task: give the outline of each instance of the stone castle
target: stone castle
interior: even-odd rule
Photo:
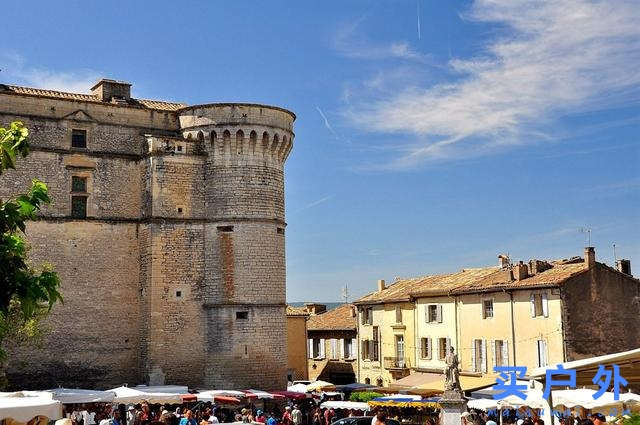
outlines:
[[[284,163],[292,150],[294,113],[281,108],[257,104],[221,103],[189,105],[131,98],[129,83],[104,79],[91,88],[91,94],[76,94],[0,84],[0,121],[4,127],[14,120],[23,121],[30,131],[31,154],[0,179],[0,199],[26,191],[33,177],[47,182],[53,202],[27,230],[34,266],[46,261],[54,265],[61,278],[64,304],[56,305],[47,321],[50,331],[42,347],[14,350],[6,371],[12,387],[23,389],[64,386],[107,388],[124,384],[183,384],[195,388],[243,388],[285,389],[286,379]]]

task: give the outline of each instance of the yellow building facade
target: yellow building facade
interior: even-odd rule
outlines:
[[[640,294],[640,282],[628,273],[596,262],[593,247],[585,250],[585,258],[573,257],[568,260],[545,261],[535,260],[525,263],[512,264],[501,255],[499,267],[465,269],[455,273],[397,280],[389,286],[379,281],[377,290],[354,302],[358,308],[359,382],[387,386],[414,372],[430,374],[441,373],[445,366],[444,358],[451,347],[459,356],[462,373],[469,376],[492,375],[496,366],[525,366],[529,370],[589,356],[607,354],[604,347],[610,352],[623,351],[635,348],[640,341],[633,305],[624,305],[621,313],[616,311],[621,307],[612,294]],[[600,324],[601,320],[593,320],[586,327],[578,315],[591,315],[597,311],[615,312],[616,317],[600,316],[611,324]],[[604,340],[597,344],[582,344],[599,338]]]

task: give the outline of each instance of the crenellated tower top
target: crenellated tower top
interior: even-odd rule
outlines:
[[[219,103],[186,107],[179,112],[180,125],[185,138],[197,140],[202,143],[203,149],[209,156],[209,162],[214,165],[226,166],[263,165],[282,169],[293,145],[293,123],[296,117],[294,113],[281,108],[257,104],[231,103]]]

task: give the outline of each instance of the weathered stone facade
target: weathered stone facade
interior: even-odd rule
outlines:
[[[48,184],[53,202],[27,230],[34,265],[46,260],[54,265],[62,278],[64,303],[56,306],[47,322],[52,330],[42,349],[17,350],[10,357],[7,373],[13,387],[26,389],[58,386],[107,387],[129,383],[167,383],[203,387],[285,389],[286,379],[284,164],[292,148],[294,114],[281,108],[249,104],[211,104],[194,106],[129,98],[129,84],[104,79],[94,87],[92,96],[0,85],[0,120],[3,126],[16,119],[24,122],[31,132],[32,153],[0,180],[0,197],[6,198],[23,192],[35,176]],[[72,215],[72,196],[86,199],[86,218]],[[72,131],[83,130],[87,147],[72,147]],[[78,194],[72,186],[72,177],[84,179],[87,188]]]

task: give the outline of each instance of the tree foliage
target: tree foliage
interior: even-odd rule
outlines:
[[[373,399],[384,396],[384,394],[372,391],[361,391],[357,392],[352,392],[349,399],[350,401],[361,402],[367,402]]]
[[[28,246],[24,238],[28,221],[36,219],[38,213],[43,205],[50,203],[46,184],[34,178],[29,192],[4,201],[0,198],[0,344],[10,341],[17,344],[32,341],[43,333],[39,322],[51,309],[55,303],[63,300],[59,291],[60,279],[51,266],[45,264],[37,270],[30,266],[27,258]],[[12,122],[8,129],[0,127],[0,177],[5,178],[2,174],[10,169],[15,169],[18,156],[26,157],[29,153],[28,130],[19,122]],[[0,360],[4,360],[5,352],[0,347]]]

